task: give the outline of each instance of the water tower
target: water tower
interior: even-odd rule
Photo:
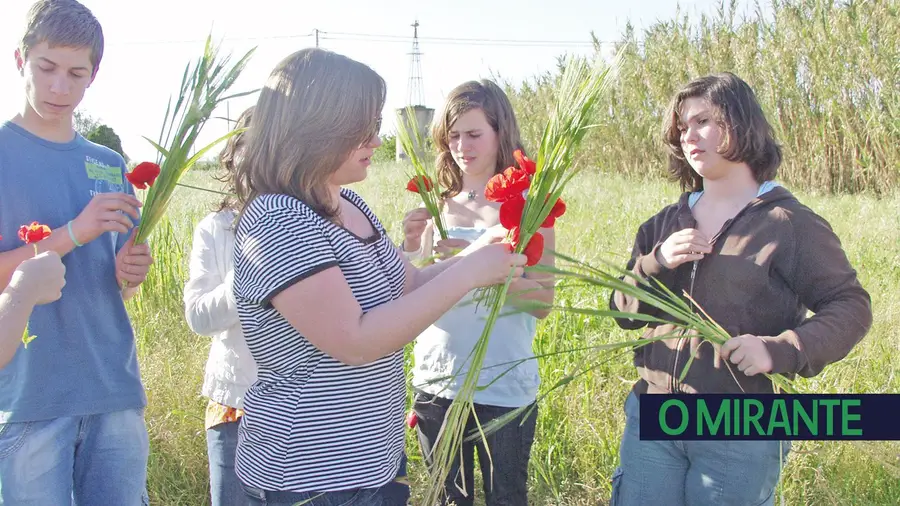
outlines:
[[[426,140],[434,114],[434,109],[425,106],[423,80],[421,66],[421,54],[419,46],[418,33],[419,24],[417,20],[411,25],[414,31],[413,45],[410,62],[410,70],[407,94],[407,106],[396,110],[405,127],[410,125],[410,111],[415,117],[415,122],[419,130],[419,138]],[[400,143],[396,142],[396,162],[407,158]],[[420,149],[420,154],[424,154],[424,145]]]

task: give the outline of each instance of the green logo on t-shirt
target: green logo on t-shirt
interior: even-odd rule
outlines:
[[[109,166],[97,161],[85,161],[85,165],[88,177],[93,180],[104,181],[108,182],[110,184],[123,185],[122,168],[115,166]]]

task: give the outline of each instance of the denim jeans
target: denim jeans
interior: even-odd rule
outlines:
[[[483,443],[462,443],[463,462],[461,467],[458,456],[453,462],[444,487],[445,497],[444,504],[454,503],[458,506],[472,506],[474,502],[474,453],[478,451],[486,506],[524,506],[528,505],[527,492],[528,464],[535,433],[537,413],[536,407],[524,421],[521,416],[513,420],[486,438],[488,454]],[[431,467],[433,460],[431,454],[446,413],[452,401],[419,391],[415,395],[414,409],[418,417],[417,432],[421,449],[427,465]],[[475,404],[475,412],[481,425],[513,410],[512,408]],[[466,429],[467,435],[477,429],[474,418],[469,419]]]
[[[790,447],[790,441],[643,441],[639,439],[639,398],[632,392],[625,402],[626,425],[620,448],[620,466],[613,476],[611,506],[641,506],[651,504],[664,504],[674,506],[773,506],[775,498],[775,491],[781,468],[786,461]]]
[[[0,424],[0,506],[46,506],[50,505],[101,506],[115,505],[136,506],[149,504],[146,493],[146,474],[149,449],[148,437],[142,408],[95,415],[56,418],[49,420]]]
[[[207,446],[209,465],[211,500],[211,506],[248,506],[251,502],[242,489],[240,481],[235,472],[235,456],[238,439],[238,431],[240,424],[240,420],[217,425],[207,430]]]
[[[277,492],[267,491],[241,484],[244,491],[245,497],[250,497],[250,506],[293,506],[299,503],[305,506],[407,506],[410,495],[409,486],[396,480],[377,488],[372,488],[327,492]],[[397,476],[399,478],[405,478],[407,474],[407,459],[403,454]]]

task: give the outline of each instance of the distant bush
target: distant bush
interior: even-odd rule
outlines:
[[[396,137],[393,135],[382,136],[382,145],[376,149],[372,161],[374,163],[389,163],[395,161],[396,149]]]
[[[86,135],[85,138],[90,141],[107,147],[125,157],[120,138],[111,127],[103,124],[97,126]]]

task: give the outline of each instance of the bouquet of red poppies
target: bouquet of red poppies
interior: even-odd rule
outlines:
[[[592,64],[582,59],[569,58],[561,79],[555,107],[545,128],[535,161],[529,160],[521,151],[515,154],[519,167],[511,167],[491,179],[486,188],[486,198],[501,203],[501,222],[510,232],[510,239],[516,252],[528,255],[528,265],[536,265],[543,251],[543,238],[538,231],[541,226],[553,226],[557,218],[565,212],[565,205],[560,197],[565,186],[577,172],[574,159],[578,146],[590,127],[594,110],[611,81],[618,59],[610,65],[598,60]],[[432,453],[433,463],[429,470],[430,482],[423,504],[439,502],[446,478],[466,436],[466,426],[474,408],[473,401],[491,332],[504,304],[511,278],[505,284],[488,289],[486,299],[491,309],[480,337],[468,359],[470,363],[462,386],[448,410]],[[477,433],[473,437],[485,437],[483,428],[476,418]]]
[[[140,222],[135,233],[134,244],[144,243],[165,212],[172,194],[182,175],[213,147],[243,130],[236,129],[194,152],[194,145],[203,127],[217,106],[228,99],[250,94],[256,90],[225,96],[226,92],[235,82],[245,67],[254,50],[250,50],[234,64],[230,65],[231,56],[220,57],[217,48],[212,45],[212,38],[208,36],[203,54],[193,66],[189,63],[186,68],[177,99],[167,109],[158,143],[145,137],[159,152],[157,162],[142,162],[125,176],[137,189],[148,189]]]
[[[525,214],[526,198],[530,191],[532,178],[536,172],[536,163],[527,157],[522,150],[516,150],[513,155],[519,167],[510,167],[492,177],[486,185],[485,196],[487,200],[502,203],[498,213],[501,225],[510,231],[509,240],[516,250],[526,255],[528,266],[536,265],[541,259],[544,248],[544,237],[539,231],[534,231],[531,237],[524,246],[520,247],[522,243],[522,220]],[[560,198],[556,198],[555,202],[551,208],[549,213],[540,224],[540,228],[551,228],[555,225],[556,219],[562,216],[566,210],[565,202]]]
[[[407,191],[419,194],[426,209],[432,217],[441,239],[448,239],[446,228],[443,223],[440,208],[442,197],[441,192],[432,173],[426,168],[426,164],[420,155],[420,150],[424,149],[425,144],[420,133],[415,114],[411,108],[407,108],[405,117],[398,112],[397,118],[398,124],[397,138],[413,167],[414,173],[410,178],[406,186]]]

